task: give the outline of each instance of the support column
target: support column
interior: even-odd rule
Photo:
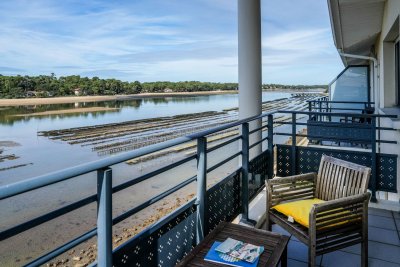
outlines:
[[[262,93],[261,89],[262,85],[262,69],[261,36],[261,17],[260,0],[238,0],[238,68],[239,90],[239,119],[243,119],[261,114],[262,97]],[[262,144],[261,144],[252,149],[250,154],[252,159],[252,157],[261,153]],[[261,139],[261,131],[250,136],[250,144],[251,144]],[[261,126],[261,121],[259,121],[250,123],[250,131]]]

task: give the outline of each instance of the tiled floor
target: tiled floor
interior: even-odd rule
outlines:
[[[396,266],[400,267],[400,213],[370,208],[369,211],[369,266],[374,267],[389,267]],[[361,265],[360,254],[360,244],[320,256],[316,259],[320,266],[356,267]],[[292,235],[288,247],[288,267],[307,266],[308,261],[307,246],[300,242]],[[291,235],[278,226],[273,224],[272,230],[289,236]]]

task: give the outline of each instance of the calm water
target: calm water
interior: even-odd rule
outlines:
[[[238,106],[238,95],[234,94],[222,95],[179,97],[151,98],[117,101],[44,105],[0,108],[0,141],[11,141],[20,145],[16,146],[0,146],[4,150],[3,154],[15,154],[18,158],[14,160],[6,160],[0,163],[0,169],[6,168],[17,165],[28,164],[27,166],[0,171],[0,185],[21,180],[64,168],[91,161],[100,157],[89,148],[78,145],[70,145],[64,142],[51,140],[37,135],[38,131],[50,130],[102,124],[157,117],[208,111],[217,111]],[[39,116],[14,116],[16,115],[47,111],[71,109],[84,107],[98,107],[119,108],[115,110],[97,112]],[[263,101],[291,97],[289,93],[269,92],[263,92]]]

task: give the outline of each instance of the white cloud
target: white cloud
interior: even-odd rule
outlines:
[[[108,1],[90,1],[68,0],[62,2],[47,0],[30,1],[26,0],[0,1],[0,15],[2,27],[0,29],[0,57],[4,68],[0,70],[6,74],[48,74],[53,71],[58,75],[78,74],[105,77],[113,76],[125,80],[186,80],[237,81],[237,3],[230,0],[195,0],[191,1],[171,0],[167,1],[155,0],[114,2]],[[313,26],[303,24],[304,18],[313,14],[304,14],[308,9],[300,9],[297,19],[295,13],[287,14],[282,18],[276,11],[272,12],[268,8],[263,9],[264,23],[263,53],[264,81],[279,80],[285,84],[285,78],[278,71],[289,72],[298,78],[299,83],[312,83],[313,78],[298,74],[305,74],[304,70],[299,70],[299,65],[306,65],[311,70],[316,70],[315,65],[327,71],[318,78],[327,80],[335,74],[327,64],[340,66],[332,41],[329,25],[329,18]],[[297,1],[284,0],[267,3],[271,5],[296,5]],[[320,8],[320,1],[308,2]]]

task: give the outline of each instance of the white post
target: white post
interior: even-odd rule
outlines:
[[[262,69],[261,36],[261,17],[260,0],[238,0],[238,62],[239,96],[239,119],[243,119],[261,114],[262,97],[262,93],[261,89],[262,85]],[[261,131],[250,136],[250,144],[251,144],[261,139]],[[261,153],[261,144],[252,149],[250,158]],[[250,131],[261,126],[261,121],[250,123]]]

